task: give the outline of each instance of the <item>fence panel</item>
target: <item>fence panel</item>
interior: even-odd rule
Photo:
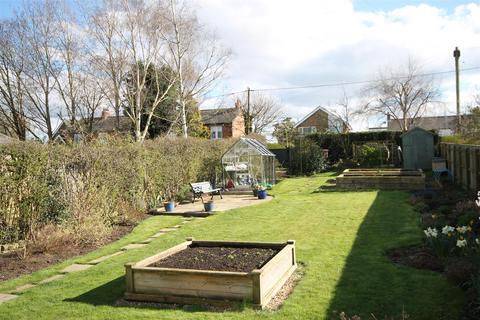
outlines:
[[[480,145],[468,145],[448,143],[440,143],[440,155],[447,160],[448,169],[452,172],[453,177],[456,184],[468,190],[477,191],[480,186]]]

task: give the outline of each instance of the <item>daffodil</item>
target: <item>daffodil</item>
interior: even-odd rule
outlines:
[[[430,227],[426,229],[425,228],[424,232],[427,237],[430,238],[430,237],[437,238],[438,234],[438,232],[436,228],[430,228]]]
[[[457,232],[461,233],[459,234],[465,234],[463,233],[467,232],[468,228],[467,226],[461,226],[463,227],[458,227],[456,228]]]
[[[447,225],[442,228],[442,233],[446,235],[456,230],[455,229],[455,228],[451,226]]]
[[[465,240],[457,240],[456,245],[457,247],[462,248],[466,246],[467,245],[467,241]]]

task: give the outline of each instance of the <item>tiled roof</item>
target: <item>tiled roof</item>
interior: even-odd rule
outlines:
[[[236,108],[223,108],[219,109],[206,109],[200,110],[202,121],[205,124],[213,125],[216,124],[222,124],[231,123],[236,118],[240,111]]]

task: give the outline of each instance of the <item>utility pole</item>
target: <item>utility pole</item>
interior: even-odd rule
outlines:
[[[250,134],[252,129],[251,124],[250,104],[250,92],[251,90],[248,86],[247,89],[247,121],[246,128],[247,134]]]
[[[453,52],[453,55],[455,59],[455,65],[456,85],[456,106],[457,124],[456,133],[458,134],[460,131],[461,126],[460,109],[460,99],[459,78],[459,63],[460,51],[457,46]]]

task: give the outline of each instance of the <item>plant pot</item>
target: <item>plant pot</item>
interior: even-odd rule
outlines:
[[[256,189],[252,189],[253,193],[253,196],[256,197],[258,196],[258,190]]]
[[[175,207],[175,202],[173,201],[169,201],[171,202],[166,202],[164,203],[164,207],[166,212],[173,212]]]
[[[266,199],[267,197],[267,190],[258,190],[258,199]]]
[[[209,212],[213,211],[214,207],[214,202],[212,201],[208,201],[210,202],[205,202],[204,204],[204,208],[206,212]]]

